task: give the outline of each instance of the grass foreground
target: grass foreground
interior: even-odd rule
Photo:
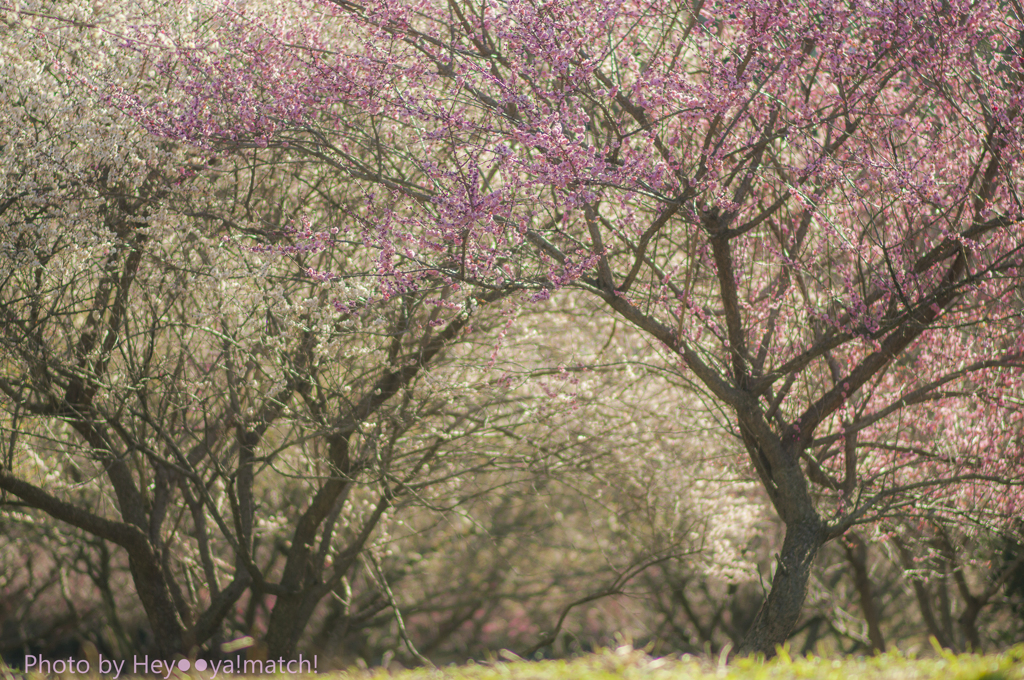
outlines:
[[[943,650],[931,658],[913,658],[894,652],[871,657],[826,658],[813,656],[793,658],[786,649],[770,661],[749,658],[737,659],[727,664],[694,657],[652,658],[628,647],[600,652],[568,661],[519,661],[388,672],[374,669],[355,673],[343,672],[335,674],[339,680],[765,680],[776,678],[804,678],[814,680],[927,680],[1024,680],[1024,644],[1000,654],[955,654]]]
[[[836,658],[816,656],[791,656],[787,649],[780,649],[778,655],[768,662],[758,658],[739,658],[729,662],[689,656],[653,658],[628,646],[601,651],[571,660],[532,661],[514,660],[456,666],[390,671],[381,668],[296,675],[278,674],[277,677],[304,680],[327,677],[331,680],[763,680],[796,678],[820,680],[1024,680],[1024,643],[999,654],[954,654],[935,645],[936,655],[925,658],[904,655],[897,651],[875,656],[859,656]],[[70,676],[12,672],[0,663],[0,680],[44,680],[55,677],[70,680]],[[210,672],[182,672],[175,670],[169,675],[177,680],[211,680]],[[134,680],[156,676],[123,675],[120,680]],[[272,676],[246,676],[232,674],[224,679],[267,677]],[[85,675],[96,680],[109,676]]]

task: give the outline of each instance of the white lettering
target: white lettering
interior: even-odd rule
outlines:
[[[120,664],[113,660],[104,659],[101,654],[99,657],[99,675],[112,675],[113,680],[117,680],[120,675],[126,661],[121,660]]]

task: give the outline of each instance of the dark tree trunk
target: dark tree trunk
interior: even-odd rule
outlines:
[[[830,537],[830,529],[816,511],[800,461],[800,445],[786,446],[770,433],[762,423],[760,439],[751,430],[744,431],[745,442],[751,461],[786,529],[782,550],[776,556],[776,566],[769,594],[762,604],[737,653],[744,655],[760,653],[771,659],[776,653],[776,648],[786,642],[798,623],[808,588],[811,566],[818,551]]]
[[[339,502],[343,502],[357,470],[350,459],[350,438],[359,428],[361,423],[374,414],[390,399],[409,384],[432,360],[457,339],[471,317],[468,310],[450,321],[444,330],[422,345],[417,362],[401,366],[381,376],[340,423],[328,440],[333,477],[322,485],[297,523],[264,639],[271,657],[291,657],[317,603],[333,589],[354,563],[383,513],[389,505],[392,494],[400,493],[401,484],[383,494],[374,512],[345,551],[334,559],[331,576],[325,581],[325,548],[333,539],[333,527],[324,528],[319,553],[315,549],[317,535]],[[495,291],[477,299],[479,305],[495,302],[507,295],[507,291]]]
[[[775,655],[777,646],[783,645],[795,627],[799,619],[808,588],[811,565],[816,554],[825,541],[825,534],[821,524],[815,516],[800,522],[787,524],[783,549],[777,557],[776,570],[768,596],[758,612],[739,650],[740,654],[763,653],[768,659]]]
[[[958,619],[958,623],[969,651],[980,653],[982,650],[982,645],[977,623],[978,617],[985,603],[977,598],[972,598],[966,602],[965,610]]]
[[[274,658],[280,657],[289,658],[294,655],[299,638],[305,629],[318,603],[336,587],[352,567],[384,512],[391,503],[386,496],[380,499],[373,513],[364,523],[355,539],[335,557],[330,576],[324,579],[324,562],[312,558],[312,545],[293,541],[281,584],[290,586],[290,591],[279,594],[272,611],[265,639],[269,655]],[[303,567],[290,572],[287,567],[293,563]],[[315,499],[309,510],[315,509],[318,505]],[[296,545],[300,545],[301,552],[296,552]],[[297,530],[296,536],[304,535]],[[305,557],[300,561],[297,557]]]
[[[305,615],[306,601],[311,595],[307,590],[302,592],[279,595],[276,600],[271,615],[271,620],[264,640],[267,646],[269,656],[273,658],[293,658],[298,640],[308,622],[308,616]]]
[[[138,559],[129,552],[129,564],[136,590],[142,603],[152,630],[158,653],[165,659],[170,659],[179,653],[187,653],[186,634],[185,628],[175,605],[158,560],[154,559]]]
[[[52,517],[119,545],[128,553],[130,570],[139,596],[154,634],[158,652],[169,660],[175,653],[186,652],[189,646],[186,629],[175,605],[158,555],[144,531],[134,524],[104,518],[56,497],[40,488],[18,478],[9,471],[0,467],[0,488],[18,496],[28,505],[43,511]]]
[[[853,570],[854,582],[859,596],[862,612],[868,627],[868,633],[873,652],[885,652],[886,647],[880,626],[880,614],[877,608],[872,591],[871,582],[868,569],[868,551],[866,543],[854,532],[849,532],[846,537],[847,544],[844,546],[848,560]]]

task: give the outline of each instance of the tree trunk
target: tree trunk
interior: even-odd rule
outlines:
[[[324,579],[324,564],[311,558],[312,546],[295,540],[290,551],[281,583],[291,587],[291,591],[279,594],[272,610],[265,639],[270,657],[290,658],[317,605],[340,581],[349,572],[383,514],[391,502],[386,495],[379,500],[373,513],[364,523],[355,539],[335,557],[330,576]],[[316,499],[302,520],[308,524],[309,513],[318,506]],[[300,565],[290,572],[289,565]],[[296,531],[296,537],[303,536],[304,532]],[[324,540],[330,540],[329,536],[325,535]]]
[[[186,652],[189,646],[186,629],[174,604],[160,560],[145,532],[136,524],[107,519],[56,497],[44,490],[14,476],[10,471],[0,467],[0,488],[17,496],[29,506],[39,509],[54,518],[122,547],[128,553],[130,570],[137,592],[153,630],[158,652],[166,659],[172,658],[175,653]]]
[[[868,627],[868,633],[873,652],[885,652],[885,644],[880,625],[880,615],[876,606],[872,590],[867,561],[868,557],[867,545],[855,532],[849,532],[846,537],[845,551],[849,562],[853,570],[854,582],[859,596],[862,612]]]
[[[739,650],[739,654],[763,653],[768,659],[775,655],[777,646],[784,644],[799,619],[808,588],[811,565],[816,554],[825,541],[825,535],[820,522],[815,516],[787,525],[782,552],[777,557],[777,567],[768,596],[758,612]]]
[[[159,563],[156,559],[138,558],[129,552],[129,565],[135,587],[151,626],[157,651],[165,659],[172,659],[175,654],[188,652],[185,642],[186,630],[175,606]]]
[[[977,625],[977,619],[984,605],[981,601],[976,598],[972,598],[966,605],[965,609],[958,619],[958,623],[969,651],[976,653],[980,653],[982,649],[981,639]]]
[[[293,658],[297,642],[309,619],[302,615],[308,592],[303,592],[278,595],[271,613],[271,620],[264,640],[268,647],[268,654],[272,657]]]

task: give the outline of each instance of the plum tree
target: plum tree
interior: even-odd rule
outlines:
[[[224,634],[258,633],[275,656],[292,653],[311,621],[326,619],[319,636],[386,627],[399,606],[411,607],[411,626],[425,606],[414,589],[438,595],[434,607],[453,609],[452,629],[467,615],[483,627],[503,600],[531,606],[545,592],[534,586],[550,565],[537,565],[532,580],[507,577],[516,561],[508,554],[551,524],[508,529],[509,519],[477,519],[490,488],[521,517],[541,523],[541,484],[582,485],[596,479],[623,423],[605,406],[592,426],[568,425],[583,403],[603,404],[601,390],[574,397],[579,356],[615,345],[605,317],[547,316],[549,339],[562,327],[559,351],[541,354],[533,338],[507,325],[517,308],[501,304],[516,291],[471,291],[443,276],[416,274],[417,286],[376,300],[377,254],[351,233],[345,214],[364,197],[349,190],[348,180],[275,149],[242,159],[156,139],[96,100],[77,74],[122,78],[140,94],[162,83],[139,54],[113,49],[130,28],[120,11],[158,13],[159,7],[44,3],[4,9],[2,227],[0,249],[0,508],[13,525],[37,523],[48,539],[55,577],[85,564],[122,653],[133,644],[116,614],[131,589],[111,582],[109,565],[129,573],[159,653],[186,653],[196,645],[215,651]],[[661,537],[621,511],[616,522],[641,529],[614,559],[560,558],[567,573],[547,607],[523,615],[537,619],[594,592],[615,592],[642,566],[690,549],[684,513],[670,513]],[[426,588],[431,559],[420,565],[387,554],[393,544],[408,545],[446,566],[437,577],[452,578],[453,547],[462,538],[436,530],[420,543],[397,527],[409,516],[419,526],[450,522],[495,526],[478,540],[496,546],[492,565],[459,564],[467,573],[476,567],[509,584],[501,594],[462,588],[463,601],[445,602],[447,584]],[[28,581],[30,561],[12,557],[12,603]],[[533,359],[511,361],[491,355],[501,343]],[[29,543],[22,532],[10,531],[4,545]],[[620,510],[632,492],[619,474]],[[651,399],[652,383],[645,382],[633,396]],[[422,584],[389,594],[402,579]],[[576,349],[571,337],[581,332],[590,344]],[[324,617],[324,601],[346,603]],[[486,594],[493,606],[475,606]]]
[[[98,93],[160,137],[246,154],[271,146],[346,178],[362,195],[346,219],[377,263],[377,300],[407,293],[440,276],[480,295],[508,292],[527,304],[580,289],[657,341],[652,353],[730,413],[733,432],[787,530],[769,593],[741,648],[771,654],[798,622],[813,558],[822,546],[858,525],[896,516],[935,515],[993,525],[1019,512],[1021,480],[1022,252],[1024,241],[1019,193],[1024,16],[1017,0],[973,2],[779,0],[753,3],[728,0],[590,2],[335,1],[268,9],[237,2],[193,7],[202,18],[190,32],[148,24],[124,44],[144,54],[173,82],[167,94],[139,97],[94,78]]]

